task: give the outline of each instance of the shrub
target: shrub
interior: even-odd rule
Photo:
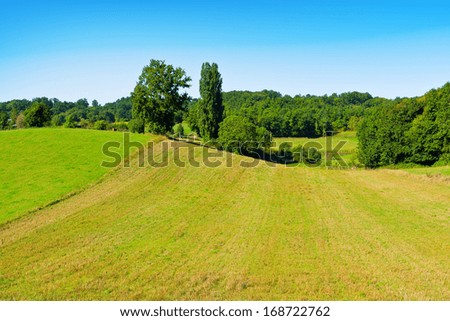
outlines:
[[[90,121],[85,119],[81,119],[80,122],[80,127],[84,129],[88,129],[93,127],[93,125]]]
[[[116,122],[112,124],[111,123],[110,128],[115,130],[118,131],[124,132],[129,130],[128,124],[124,122]]]
[[[19,128],[20,129],[25,127],[25,117],[23,113],[21,113],[17,116],[16,121],[16,128]]]
[[[100,121],[95,122],[94,127],[94,129],[99,130],[107,130],[109,126],[109,123],[107,121],[103,120],[98,120]]]
[[[76,128],[78,124],[76,120],[74,115],[69,115],[66,119],[65,124],[64,122],[64,127],[69,128]]]
[[[180,123],[176,125],[174,131],[175,136],[181,137],[184,136],[184,128],[182,124]]]
[[[140,119],[133,119],[128,122],[128,127],[131,132],[136,133],[144,133],[145,129],[145,127],[144,122]]]

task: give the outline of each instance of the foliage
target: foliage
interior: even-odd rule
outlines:
[[[51,117],[51,113],[49,107],[45,104],[41,102],[35,101],[29,108],[25,110],[24,114],[25,118],[24,121],[26,127],[42,127],[49,124]]]
[[[184,136],[184,128],[182,124],[180,123],[176,125],[174,131],[175,136],[181,137]]]
[[[110,128],[116,131],[118,131],[125,132],[129,130],[128,124],[124,122],[116,122],[111,124],[110,123]]]
[[[76,117],[72,114],[66,118],[65,124],[64,122],[64,127],[69,128],[76,128],[78,124],[77,120],[76,122]]]
[[[131,119],[128,124],[129,130],[133,133],[144,133],[145,131],[145,127],[144,122],[140,119]]]
[[[359,160],[368,167],[375,167],[403,163],[415,163],[425,165],[431,165],[438,161],[441,157],[449,151],[450,135],[450,82],[440,89],[431,91],[421,98],[404,99],[388,102],[373,108],[366,112],[359,126],[358,135],[359,143]]]
[[[201,116],[201,112],[199,103],[197,99],[193,99],[188,105],[188,108],[186,120],[190,127],[192,131],[196,133],[200,133],[200,126],[201,126],[200,122]]]
[[[271,136],[265,128],[260,128],[256,126],[247,118],[239,116],[230,116],[225,118],[223,122],[220,124],[218,142],[224,150],[235,152],[242,154],[247,154],[259,151],[270,146],[271,140]]]
[[[171,65],[167,64],[163,61],[152,59],[149,65],[144,67],[137,84],[131,96],[133,109],[133,117],[141,119],[149,125],[150,131],[162,134],[169,132],[175,123],[175,112],[185,109],[185,103],[190,99],[187,93],[179,93],[180,89],[190,87],[191,78],[187,76],[184,70],[180,68],[175,68]]]
[[[20,129],[25,127],[25,118],[24,113],[20,113],[16,118],[16,128]]]
[[[292,97],[284,96],[277,92],[265,90],[260,92],[234,91],[223,94],[226,115],[240,115],[248,118],[257,126],[264,127],[272,133],[274,137],[319,137],[330,131],[336,132],[351,129],[355,126],[356,117],[361,117],[366,109],[374,99],[369,94],[354,92],[328,96],[313,96],[309,95]],[[349,120],[354,117],[351,124]]]
[[[94,123],[94,129],[99,130],[105,130],[109,129],[109,123],[107,121],[103,120],[99,120]]]
[[[4,111],[0,111],[0,130],[3,130],[8,128],[8,122],[9,118],[8,113]]]
[[[53,116],[51,122],[52,126],[57,127],[61,126],[65,123],[65,119],[63,115],[62,114],[58,114]]]
[[[201,71],[200,88],[200,92],[201,98],[198,103],[197,120],[201,136],[206,140],[214,139],[218,137],[219,124],[223,121],[223,112],[224,108],[222,102],[222,79],[218,70],[218,66],[215,62],[211,64],[207,63],[203,63]]]

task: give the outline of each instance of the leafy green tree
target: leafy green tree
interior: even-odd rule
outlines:
[[[35,101],[24,113],[25,119],[24,119],[26,127],[42,127],[50,123],[51,118],[51,114],[50,109],[47,105],[41,102]]]
[[[200,126],[199,122],[200,118],[200,109],[199,102],[195,99],[189,104],[188,108],[187,117],[187,121],[192,131],[196,133],[200,133]]]
[[[8,113],[4,111],[0,111],[0,130],[3,130],[8,128],[8,122],[9,118]]]
[[[144,67],[137,84],[131,96],[133,109],[133,117],[138,118],[149,124],[150,131],[160,134],[164,134],[171,131],[175,123],[174,117],[176,112],[184,109],[189,97],[187,93],[179,93],[180,89],[190,87],[191,78],[187,76],[184,70],[180,68],[175,68],[171,65],[167,64],[163,61],[152,59],[149,65]]]
[[[51,122],[53,127],[58,127],[63,125],[65,121],[64,116],[61,114],[57,114],[59,115],[54,115]]]
[[[201,71],[200,88],[201,99],[199,101],[199,111],[198,115],[199,119],[198,122],[201,136],[207,140],[214,139],[218,137],[219,124],[222,122],[224,109],[222,101],[222,79],[218,70],[218,66],[215,62],[211,64],[207,63],[203,63]]]
[[[81,109],[85,109],[89,107],[89,103],[86,98],[82,98],[84,99],[79,99],[76,103],[77,107]]]
[[[103,119],[101,120],[106,120],[107,122],[112,123],[115,121],[115,117],[113,113],[108,111],[107,111],[103,113],[101,117]]]
[[[349,118],[348,127],[349,130],[357,130],[358,127],[361,120],[361,118],[357,116],[354,115]]]
[[[69,128],[76,128],[78,124],[76,117],[72,114],[68,116],[67,115],[66,120],[64,124],[64,127]]]
[[[423,98],[424,108],[422,114],[415,118],[410,129],[405,134],[408,139],[408,143],[410,147],[410,154],[405,161],[427,165],[431,165],[438,161],[442,155],[449,152],[450,145],[450,82],[446,85],[438,90],[433,90],[427,93]]]
[[[19,113],[16,107],[14,107],[11,109],[10,116],[9,128],[12,129],[13,129],[14,125],[16,125],[16,120],[19,114]]]
[[[244,117],[238,116],[229,116],[224,119],[224,121],[220,124],[218,142],[223,149],[233,152],[237,152],[241,154],[246,154],[251,151],[259,151],[271,145],[271,138],[270,134],[266,129],[255,126],[251,121]]]

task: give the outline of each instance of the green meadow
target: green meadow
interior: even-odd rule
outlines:
[[[339,133],[332,136],[315,138],[299,137],[277,137],[273,138],[274,145],[271,149],[278,150],[279,146],[284,143],[288,143],[292,145],[293,148],[300,145],[305,147],[305,144],[313,144],[309,146],[319,147],[318,150],[323,155],[326,150],[330,151],[336,148],[339,156],[350,166],[359,163],[357,160],[357,153],[358,141],[356,135],[356,131],[348,131]],[[332,161],[333,165],[338,163],[336,161]]]
[[[123,133],[108,131],[102,131],[54,128],[42,128],[11,131],[0,131],[0,205],[0,224],[15,219],[28,212],[64,197],[68,194],[79,190],[100,179],[109,169],[99,165],[105,158],[102,152],[102,145],[109,141],[121,142],[123,138]],[[150,139],[150,135],[131,134],[131,140],[144,143]],[[118,148],[117,152],[123,155],[123,150]]]

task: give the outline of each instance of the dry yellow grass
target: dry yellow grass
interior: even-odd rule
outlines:
[[[232,168],[184,167],[169,166],[162,168],[122,168],[95,186],[60,203],[0,227],[0,299],[55,300],[249,300],[450,300],[450,186],[448,181],[429,181],[419,176],[392,170],[332,170],[277,166],[269,167],[263,163],[253,168],[240,167],[236,162]],[[246,158],[234,155],[234,160],[238,161]],[[184,147],[180,153],[187,157]],[[200,148],[195,156],[199,160]]]

